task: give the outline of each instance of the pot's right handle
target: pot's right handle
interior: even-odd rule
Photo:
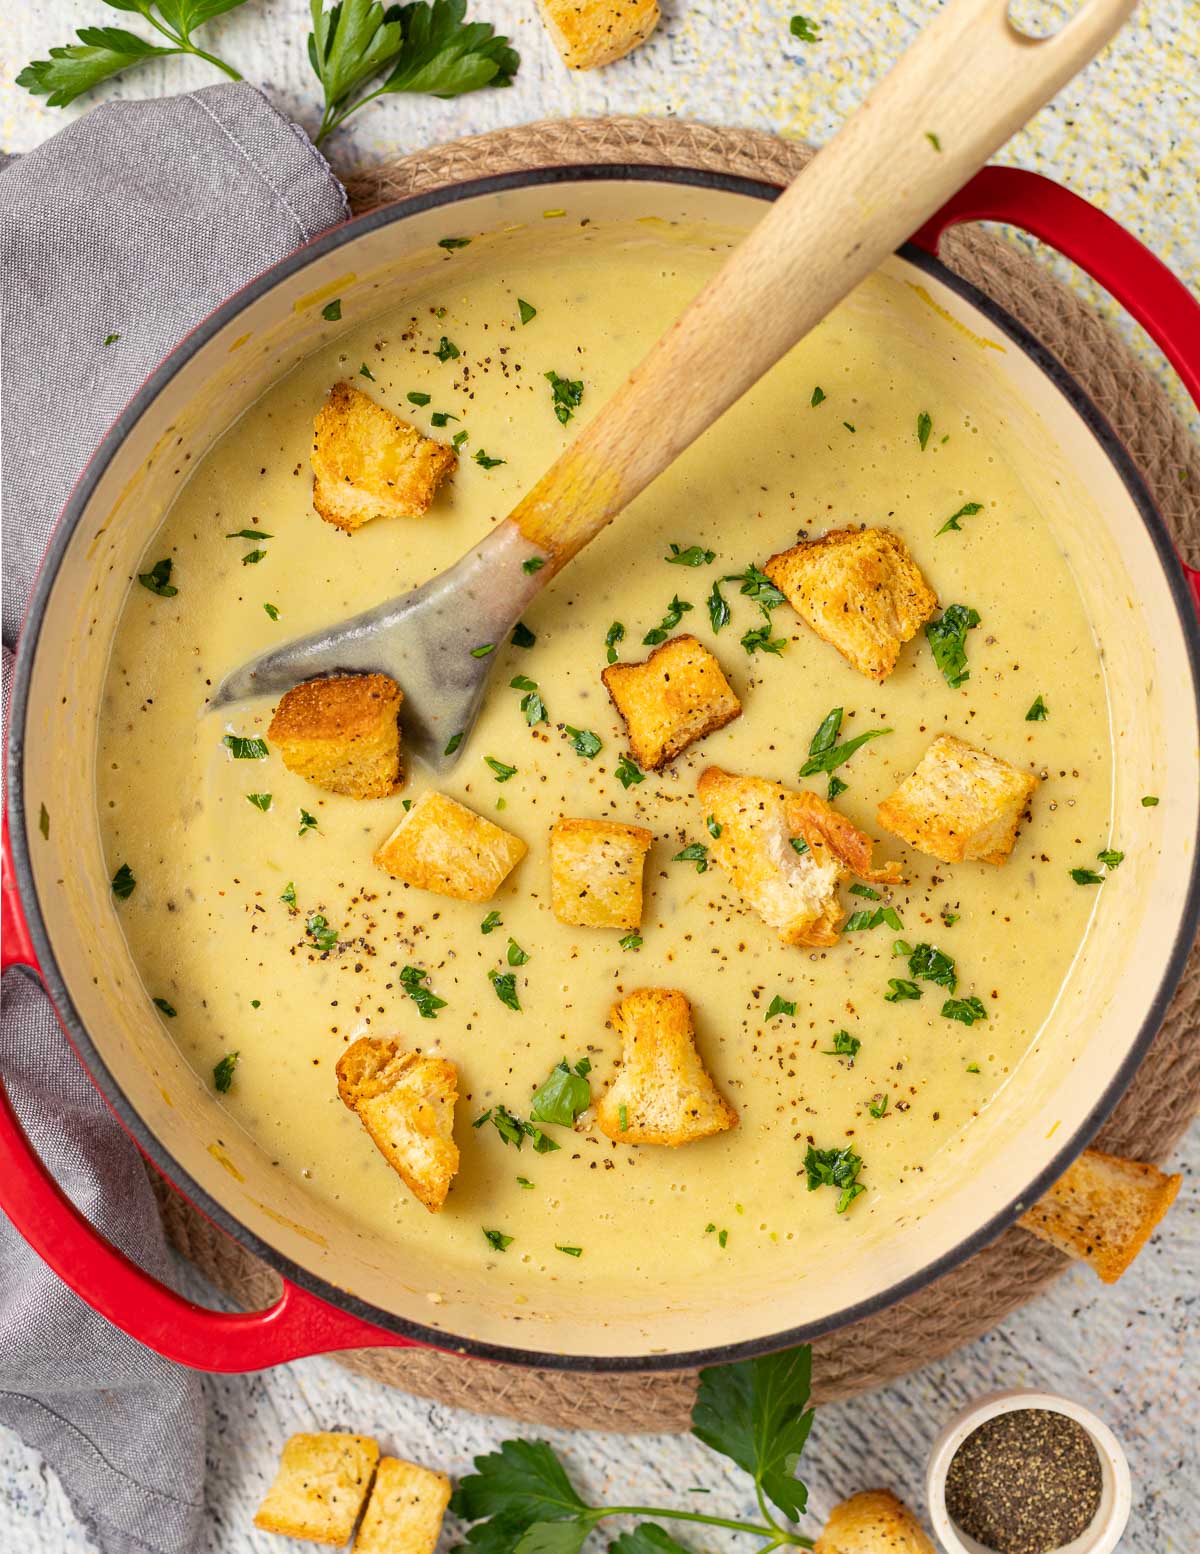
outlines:
[[[1051,245],[1101,284],[1148,333],[1178,373],[1191,398],[1200,409],[1200,302],[1147,247],[1099,208],[1046,177],[1020,168],[988,166],[977,174],[911,237],[913,242],[936,256],[939,240],[947,229],[962,222],[997,221],[1017,226]],[[1200,571],[1181,563],[1199,613],[1200,609]]]
[[[234,1372],[257,1370],[308,1355],[352,1348],[412,1346],[414,1340],[378,1327],[286,1280],[280,1298],[272,1307],[253,1312],[224,1313],[191,1302],[139,1266],[111,1243],[78,1210],[51,1175],[26,1134],[0,1075],[0,1211],[60,1278],[95,1311],[134,1338],[171,1360],[200,1370]],[[19,898],[6,814],[3,826],[0,955],[3,969],[20,968],[40,978],[36,954]]]

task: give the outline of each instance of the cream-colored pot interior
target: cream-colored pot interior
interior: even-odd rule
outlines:
[[[734,1278],[689,1288],[623,1289],[618,1268],[596,1282],[528,1286],[499,1272],[409,1264],[279,1173],[172,1047],[146,997],[113,912],[92,799],[98,710],[110,640],[129,581],[186,470],[248,405],[328,334],[319,309],[330,296],[392,308],[439,257],[436,241],[448,228],[440,205],[377,224],[340,246],[331,246],[246,303],[197,344],[136,418],[97,479],[59,565],[37,644],[24,740],[25,834],[36,838],[41,803],[56,817],[49,841],[32,849],[37,898],[62,980],[111,1080],[145,1130],[153,1154],[170,1161],[260,1243],[325,1285],[351,1293],[391,1316],[472,1343],[543,1355],[635,1359],[711,1350],[811,1328],[886,1297],[959,1255],[1093,1129],[1131,1064],[1168,976],[1193,871],[1199,804],[1196,690],[1180,613],[1153,538],[1114,463],[1074,404],[1002,328],[927,269],[897,258],[889,268],[928,294],[929,352],[950,352],[985,431],[1021,452],[1022,476],[1071,563],[1105,658],[1115,751],[1114,831],[1127,855],[1122,891],[1096,891],[1094,925],[1051,1018],[1013,1082],[973,1131],[961,1171],[897,1217],[859,1216],[851,1235],[840,1221],[820,1249],[799,1245],[772,1286],[744,1288]],[[576,224],[542,220],[547,204],[586,214],[593,226],[642,219],[675,222],[682,240],[727,239],[757,220],[764,205],[749,193],[612,177],[477,193],[455,205],[454,226],[509,244],[572,244]]]

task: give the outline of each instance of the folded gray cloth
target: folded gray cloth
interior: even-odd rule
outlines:
[[[146,376],[194,325],[248,280],[348,214],[344,192],[309,141],[248,84],[228,84],[161,101],[113,103],[97,109],[0,173],[0,274],[4,311],[0,350],[4,526],[3,583],[4,693],[7,706],[10,654],[35,571],[58,513],[98,441]],[[102,1554],[187,1554],[199,1544],[203,1503],[204,1411],[197,1377],[148,1351],[99,1317],[69,1291],[0,1217],[0,1419],[46,1456]],[[7,975],[0,1007],[0,1071],[25,1128],[58,1181],[95,1224],[139,1264],[170,1280],[169,1258],[139,1156],[78,1065],[40,988],[18,973]]]

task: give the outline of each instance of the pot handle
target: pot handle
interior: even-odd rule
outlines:
[[[1200,303],[1168,268],[1133,235],[1097,207],[1045,176],[1019,168],[990,166],[981,170],[913,235],[911,241],[935,255],[945,230],[964,222],[997,221],[1017,226],[1052,246],[1103,286],[1148,333],[1175,369],[1192,399],[1200,409]],[[1200,614],[1200,571],[1180,561],[1196,607]]]
[[[192,1303],[134,1263],[95,1229],[66,1196],[33,1148],[0,1076],[0,1208],[27,1242],[75,1293],[115,1326],[170,1360],[198,1369],[226,1372],[258,1370],[308,1355],[352,1348],[412,1346],[415,1341],[375,1326],[285,1280],[279,1301],[267,1309],[249,1313],[223,1313]],[[2,968],[20,967],[40,978],[36,955],[18,896],[6,815],[2,854]]]

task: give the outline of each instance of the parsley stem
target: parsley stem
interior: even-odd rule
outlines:
[[[177,46],[176,51],[191,54],[208,62],[234,80],[240,82],[243,78],[241,73],[216,56],[196,46],[185,32],[177,33],[162,23],[146,9],[139,9],[139,14],[164,36]]]
[[[386,86],[381,86],[376,90],[365,95],[347,106],[339,113],[330,114],[331,110],[327,107],[326,111],[313,143],[319,146],[326,137],[336,131],[349,116],[363,106],[386,92]]]
[[[783,1530],[772,1514],[767,1503],[761,1483],[756,1481],[756,1496],[760,1511],[764,1519],[778,1534],[783,1535]]]
[[[764,1554],[782,1545],[810,1549],[814,1547],[813,1540],[777,1527],[683,1511],[643,1506],[605,1507],[593,1516],[596,1521],[617,1515],[633,1515],[684,1521],[762,1535],[772,1539],[758,1554]]]

